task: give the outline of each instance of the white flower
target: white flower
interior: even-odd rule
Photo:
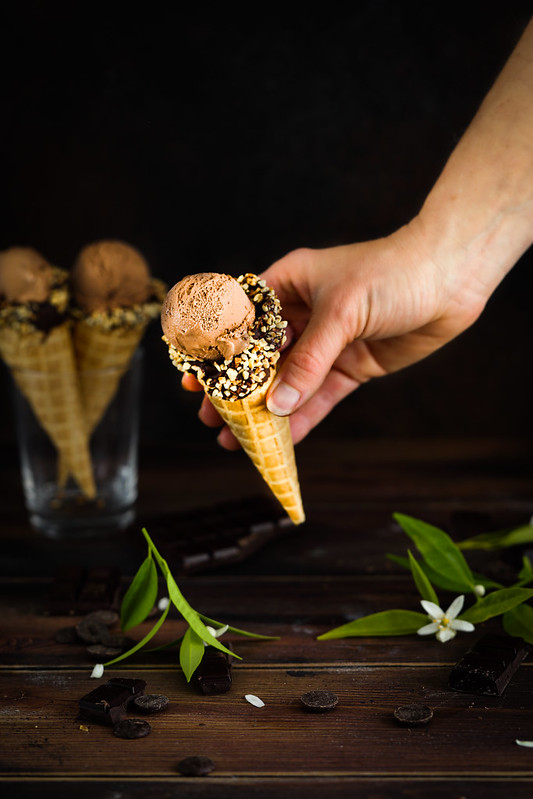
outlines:
[[[260,698],[256,696],[251,694],[247,694],[244,698],[248,702],[256,707],[263,707],[266,705],[265,704]]]
[[[98,679],[102,677],[104,672],[104,668],[103,664],[96,664],[94,667],[92,672],[90,676],[93,678]]]
[[[162,597],[158,602],[157,606],[160,611],[162,611],[166,610],[170,602],[169,598],[167,597]]]
[[[426,635],[436,633],[436,638],[441,642],[445,642],[455,637],[457,631],[470,632],[474,630],[474,625],[469,622],[457,619],[457,615],[461,612],[464,602],[464,594],[455,599],[445,612],[435,603],[422,599],[421,604],[431,620],[431,623],[420,628],[417,632],[420,635]]]
[[[206,625],[206,628],[209,632],[214,638],[219,638],[229,629],[229,625],[226,624],[221,627],[216,629],[209,625]],[[209,645],[204,640],[204,646]]]

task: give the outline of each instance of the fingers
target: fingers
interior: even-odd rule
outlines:
[[[309,400],[319,389],[324,382],[334,363],[346,345],[345,332],[341,323],[332,314],[320,313],[317,309],[300,337],[288,353],[275,380],[267,398],[267,406],[272,413],[282,416],[291,414]]]
[[[182,386],[185,390],[193,392],[199,392],[204,390],[201,385],[191,372],[187,372],[182,375]]]

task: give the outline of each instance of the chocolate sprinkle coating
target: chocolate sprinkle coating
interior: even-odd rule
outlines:
[[[402,724],[415,726],[428,723],[433,717],[433,711],[427,706],[420,703],[416,703],[398,707],[394,712],[394,718]]]
[[[190,756],[181,760],[178,764],[178,771],[185,776],[205,776],[211,772],[214,768],[214,765],[210,758],[203,756]]]

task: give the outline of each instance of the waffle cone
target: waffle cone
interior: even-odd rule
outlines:
[[[275,369],[268,381],[242,400],[227,401],[209,395],[209,399],[224,421],[228,425],[259,472],[294,524],[302,523],[305,519],[299,484],[291,432],[288,418],[274,415],[266,407],[266,395],[275,375]]]
[[[89,436],[100,421],[117,390],[121,377],[128,369],[130,362],[144,332],[146,323],[109,329],[81,320],[74,325],[74,344],[80,379],[81,393],[87,431]]]
[[[88,498],[95,498],[96,492],[86,430],[83,415],[80,392],[70,326],[66,323],[53,328],[47,335],[37,330],[26,332],[7,327],[0,330],[0,354],[10,369],[17,385],[30,404],[39,422],[52,441],[58,452],[60,462],[65,463],[84,494]]]

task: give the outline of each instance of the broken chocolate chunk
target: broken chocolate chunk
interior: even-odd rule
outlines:
[[[211,646],[207,646],[201,662],[195,671],[192,680],[199,690],[205,695],[212,695],[225,693],[230,690],[232,683],[231,657],[226,653]],[[230,648],[229,643],[226,647]]]
[[[493,634],[487,634],[468,650],[461,660],[454,666],[449,677],[449,685],[453,690],[485,695],[500,696],[530,650],[523,640],[509,636]]]
[[[151,725],[144,720],[132,718],[128,718],[120,721],[113,727],[113,734],[119,738],[128,739],[137,739],[145,737],[151,733]]]
[[[114,678],[90,692],[79,700],[79,712],[80,718],[113,726],[126,717],[129,705],[135,697],[143,693],[146,686],[146,681],[138,679]]]
[[[214,769],[214,765],[210,758],[203,756],[190,756],[183,759],[179,762],[177,767],[179,772],[185,776],[200,777],[206,776]]]

